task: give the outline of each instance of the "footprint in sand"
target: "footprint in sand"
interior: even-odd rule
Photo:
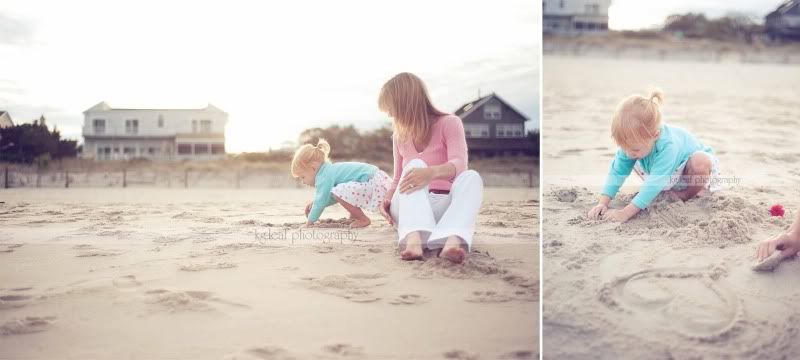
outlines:
[[[498,359],[507,360],[515,360],[520,359],[518,360],[529,359],[539,359],[538,353],[534,353],[533,351],[527,350],[519,350],[517,351],[513,351],[505,353],[499,356]]]
[[[18,335],[39,332],[47,330],[51,327],[56,317],[54,316],[37,317],[31,316],[20,319],[14,319],[7,322],[0,326],[0,336]]]
[[[170,313],[185,312],[208,312],[216,310],[211,303],[216,303],[245,308],[250,308],[246,305],[232,302],[213,296],[213,292],[203,291],[193,291],[189,290],[183,291],[178,290],[174,291],[164,289],[146,290],[146,303],[157,306],[157,310],[162,310]]]
[[[233,263],[225,262],[213,262],[209,263],[203,263],[185,264],[179,266],[179,270],[183,271],[194,272],[203,271],[213,269],[228,269],[235,268],[239,265]]]
[[[112,281],[113,285],[117,288],[132,288],[140,286],[141,284],[134,275],[124,275],[126,276],[121,276],[117,278]]]
[[[370,260],[372,258],[366,254],[357,253],[355,254],[348,254],[341,257],[340,260],[348,264],[355,265],[360,265]]]
[[[22,243],[16,243],[12,244],[4,244],[0,245],[0,253],[10,253],[15,251],[14,249],[21,247],[25,244]]]
[[[4,310],[23,307],[29,304],[33,298],[32,296],[25,295],[11,294],[6,295],[0,295],[0,310]]]
[[[706,268],[699,269],[687,268],[661,268],[641,271],[615,280],[604,285],[599,294],[599,300],[609,308],[620,310],[633,316],[647,319],[644,323],[672,331],[689,338],[711,341],[720,338],[733,329],[737,322],[741,321],[744,316],[739,298],[721,278],[719,273]]]
[[[379,301],[382,298],[378,296],[371,290],[386,283],[383,279],[387,275],[378,273],[374,274],[365,274],[355,273],[357,274],[335,275],[331,275],[320,278],[312,277],[302,277],[303,285],[312,290],[318,291],[323,293],[341,297],[354,302],[363,303]]]
[[[423,296],[415,294],[401,294],[396,297],[390,301],[390,304],[395,305],[416,305],[425,303],[429,302],[427,298]]]
[[[364,355],[363,350],[361,347],[356,346],[344,343],[337,343],[335,344],[326,345],[322,348],[324,352],[329,355],[335,355],[343,357],[359,357]]]
[[[241,353],[232,355],[225,358],[228,360],[251,360],[255,359],[264,360],[294,360],[298,359],[286,350],[282,348],[274,346],[262,346],[260,347],[253,347],[246,350]]]
[[[116,256],[120,255],[124,252],[118,250],[106,249],[100,249],[88,244],[81,244],[73,246],[73,249],[77,250],[76,257],[95,257]]]
[[[495,291],[473,291],[464,301],[475,303],[499,303],[511,301],[513,299],[507,295],[501,294]]]
[[[472,354],[465,351],[459,350],[454,350],[443,353],[443,357],[446,359],[463,360],[477,360],[480,358],[478,354]]]

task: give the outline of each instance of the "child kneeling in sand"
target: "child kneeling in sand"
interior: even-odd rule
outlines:
[[[718,159],[714,156],[711,148],[703,145],[697,138],[684,129],[662,123],[661,105],[663,101],[663,93],[655,90],[647,97],[636,95],[628,97],[618,105],[612,119],[612,136],[619,147],[597,205],[588,212],[588,219],[606,219],[622,222],[627,221],[649,205],[660,192],[665,191],[684,201],[692,198],[705,190],[716,191],[719,183],[711,178],[718,176]],[[620,210],[608,208],[610,202],[632,171],[645,180],[638,193],[624,209]]]
[[[296,178],[300,177],[304,184],[315,187],[315,199],[305,207],[305,214],[308,220],[306,225],[310,225],[318,220],[325,207],[339,203],[350,213],[351,228],[367,227],[370,223],[369,218],[364,214],[363,209],[379,213],[379,208],[393,180],[383,171],[373,165],[359,162],[347,162],[331,163],[328,157],[330,150],[330,144],[321,138],[316,145],[305,144],[295,151],[291,166],[291,174]]]

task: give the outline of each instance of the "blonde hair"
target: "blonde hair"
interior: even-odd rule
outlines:
[[[432,103],[425,85],[421,79],[415,75],[407,72],[396,74],[382,86],[378,100],[378,105],[380,110],[388,113],[393,119],[394,132],[400,141],[406,141],[410,139],[419,139],[425,142],[429,141],[432,124],[438,117],[447,114],[435,108]]]
[[[662,120],[661,107],[663,103],[664,96],[661,90],[655,89],[646,97],[639,95],[634,95],[630,96],[619,103],[613,115],[611,128],[612,132],[612,137],[619,146],[628,148],[642,144],[656,136],[660,128]]]
[[[321,163],[329,161],[330,147],[329,143],[323,139],[319,139],[316,146],[309,144],[305,144],[296,150],[293,157],[291,165],[291,175],[298,178],[300,171],[311,168],[311,164],[316,163]]]

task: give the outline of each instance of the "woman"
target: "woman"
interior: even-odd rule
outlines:
[[[416,76],[410,73],[399,73],[382,86],[379,98],[379,108],[392,118],[394,129],[393,140],[394,174],[392,185],[381,207],[381,213],[392,224],[397,226],[401,258],[405,260],[422,259],[424,249],[441,249],[439,256],[455,263],[463,263],[470,249],[477,216],[482,201],[483,185],[480,175],[473,170],[467,170],[468,154],[463,124],[459,117],[439,111],[432,104],[424,83]]]

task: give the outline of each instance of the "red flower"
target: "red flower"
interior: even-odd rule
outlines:
[[[771,216],[779,216],[783,217],[785,212],[783,206],[779,204],[776,204],[772,206],[769,211],[770,211]]]

